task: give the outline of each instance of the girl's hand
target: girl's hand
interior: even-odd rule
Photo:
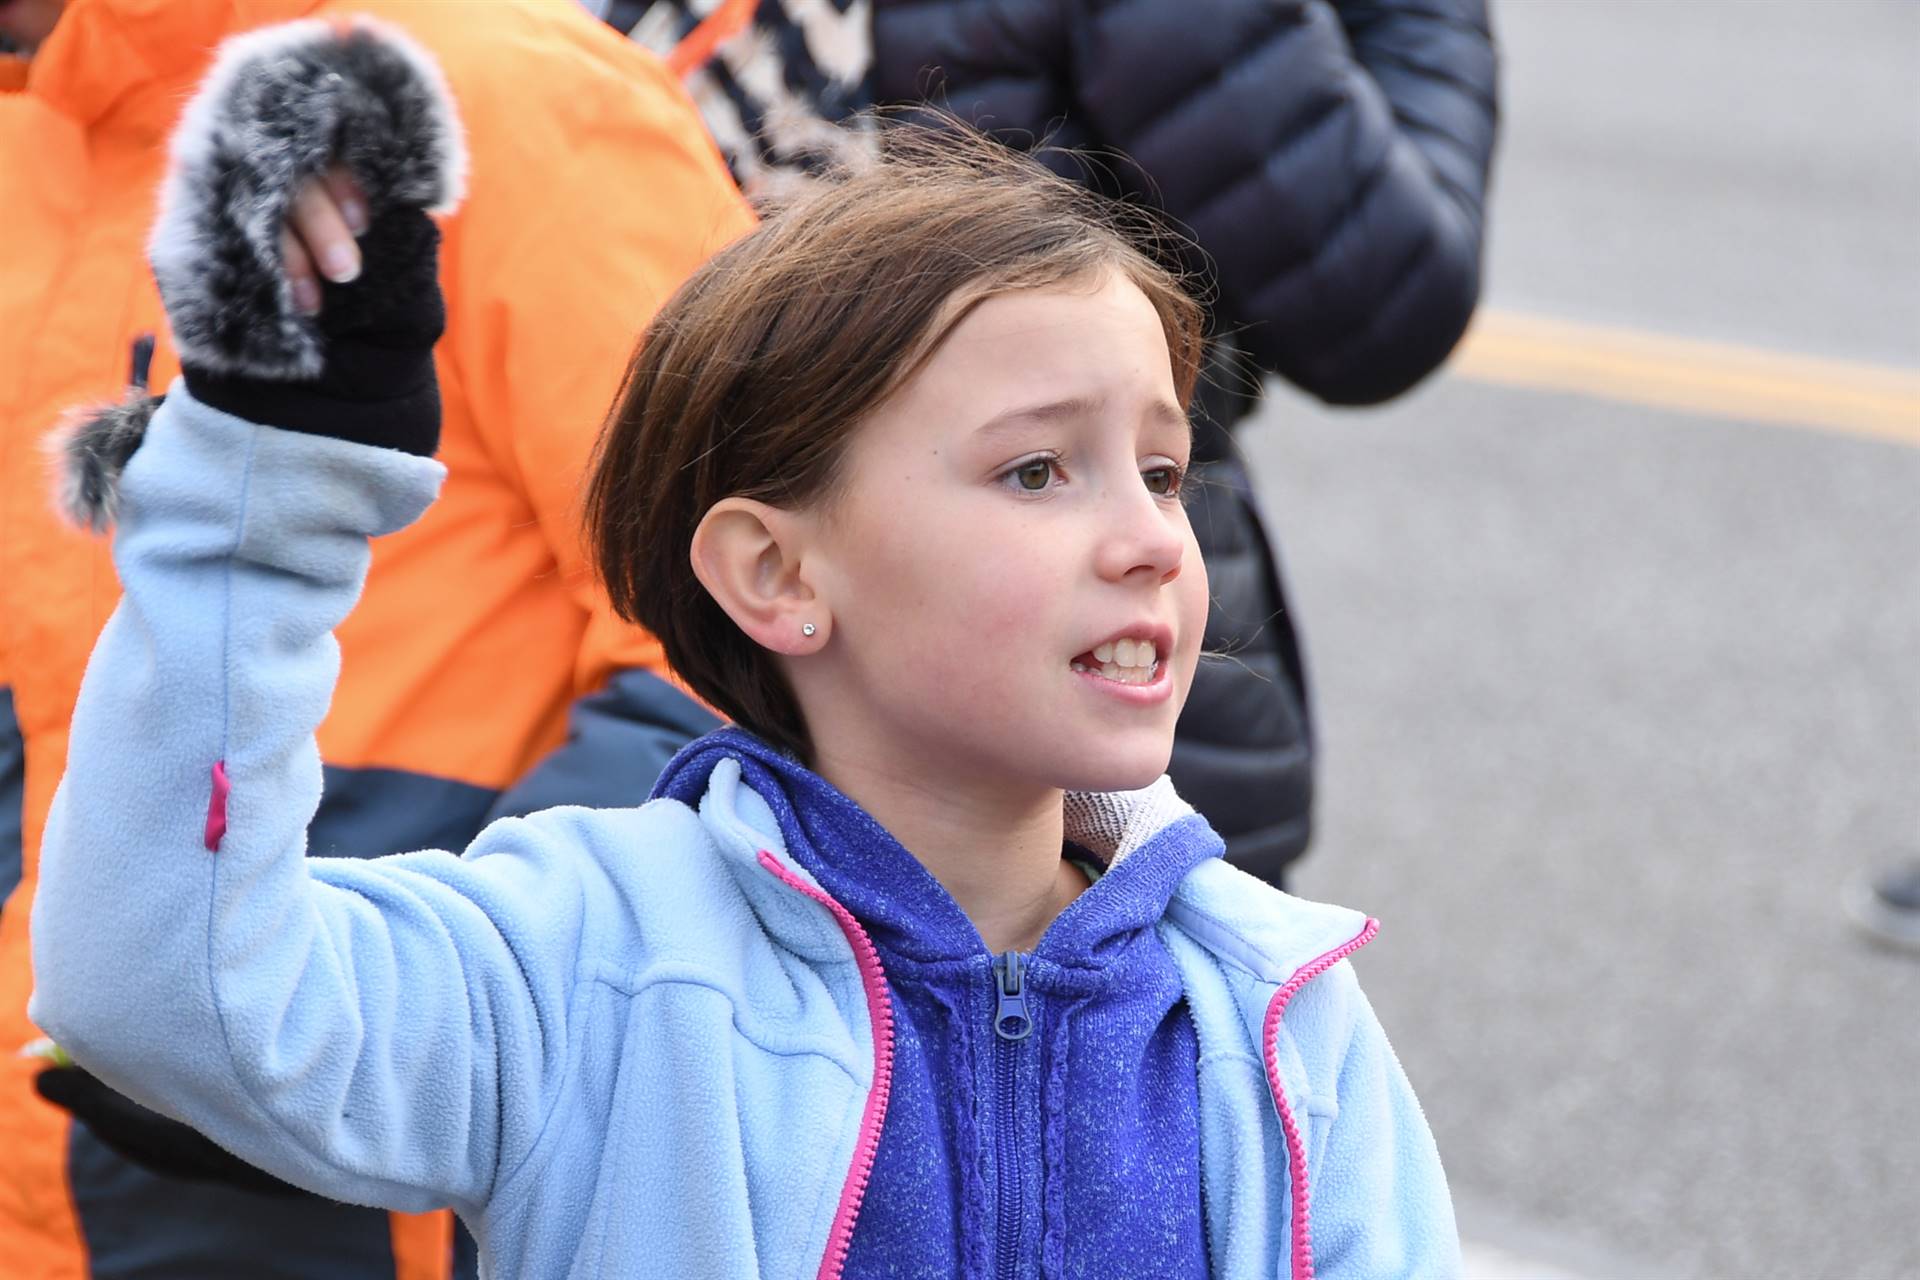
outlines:
[[[425,392],[432,348],[445,323],[435,270],[438,232],[428,215],[453,211],[463,190],[464,153],[457,113],[428,57],[394,29],[360,18],[345,26],[311,20],[258,29],[225,46],[232,64],[197,91],[177,128],[148,251],[181,366],[197,399],[251,421],[315,430],[319,427],[256,414],[278,412],[239,382],[288,384],[361,403]],[[404,370],[386,353],[405,350]]]
[[[369,226],[367,198],[349,172],[336,164],[319,177],[306,179],[295,193],[280,238],[281,251],[296,306],[306,314],[316,314],[322,307],[321,277],[336,283],[352,282],[360,273],[363,258],[356,240]]]

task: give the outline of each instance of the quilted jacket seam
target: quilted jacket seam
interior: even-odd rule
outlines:
[[[1345,3],[1334,0],[1334,5],[1344,27],[1351,32],[1362,33],[1373,23],[1416,18],[1432,22],[1471,37],[1477,42],[1492,43],[1493,34],[1489,25],[1475,22],[1451,10],[1425,7],[1412,4],[1396,4],[1389,8],[1378,5]]]
[[[1408,55],[1393,49],[1356,44],[1354,48],[1355,57],[1371,70],[1375,64],[1386,64],[1419,78],[1428,84],[1452,90],[1467,98],[1490,116],[1497,114],[1497,105],[1484,86],[1450,70],[1418,61]]]
[[[1112,138],[1108,140],[1131,151],[1139,150],[1147,137],[1179,116],[1209,102],[1220,86],[1259,54],[1287,38],[1296,24],[1289,22],[1283,11],[1277,10],[1265,27],[1249,34],[1247,43],[1239,54],[1216,67],[1208,68],[1199,76],[1183,81],[1177,89],[1170,90],[1149,105],[1137,109],[1136,116],[1144,125],[1127,139]]]
[[[1190,224],[1200,222],[1215,207],[1250,184],[1269,181],[1274,171],[1286,163],[1289,157],[1312,141],[1318,131],[1337,116],[1346,101],[1338,95],[1331,94],[1315,103],[1315,109],[1290,122],[1282,132],[1283,140],[1277,148],[1263,152],[1252,167],[1240,170],[1231,179],[1196,198],[1182,219]],[[1304,256],[1290,259],[1269,274],[1275,277],[1288,273],[1315,254],[1310,248]],[[1332,224],[1336,226],[1352,207],[1344,205]],[[1328,228],[1318,228],[1318,240],[1327,234]]]
[[[1366,345],[1383,326],[1401,300],[1423,275],[1423,264],[1445,256],[1439,253],[1439,231],[1430,223],[1412,248],[1386,277],[1391,283],[1386,293],[1370,308],[1361,314],[1358,322],[1335,338],[1327,349],[1325,365],[1338,366],[1346,362],[1354,348]]]
[[[1234,290],[1250,304],[1237,310],[1259,322],[1271,319],[1270,310],[1253,304],[1253,300],[1282,291],[1295,283],[1301,276],[1320,276],[1320,268],[1336,254],[1339,239],[1358,223],[1358,212],[1379,188],[1391,168],[1391,147],[1383,151],[1379,162],[1366,172],[1351,196],[1323,227],[1315,228],[1311,247],[1277,265],[1248,286]],[[1259,170],[1216,198],[1217,202],[1252,179],[1264,179],[1268,170],[1277,165],[1283,152],[1270,157]],[[1344,337],[1328,344],[1324,330],[1313,336],[1321,348],[1343,346]],[[1187,221],[1197,223],[1203,214],[1197,210]],[[1257,323],[1252,337],[1258,344],[1260,336]],[[1298,135],[1289,145],[1298,145],[1304,135]],[[1409,264],[1417,262],[1420,254],[1411,255]]]

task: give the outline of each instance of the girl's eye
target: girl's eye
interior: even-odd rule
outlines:
[[[1046,490],[1055,479],[1058,469],[1058,460],[1051,457],[1038,457],[1019,464],[1006,473],[1017,488],[1025,492],[1041,492]]]
[[[1177,466],[1165,466],[1148,469],[1142,472],[1142,477],[1150,493],[1156,496],[1176,496],[1180,491],[1185,470]]]

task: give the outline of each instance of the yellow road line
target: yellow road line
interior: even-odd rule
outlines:
[[[1477,381],[1577,393],[1642,405],[1725,418],[1795,425],[1920,445],[1920,371],[1784,353],[1508,312],[1482,310],[1449,364],[1452,372]]]

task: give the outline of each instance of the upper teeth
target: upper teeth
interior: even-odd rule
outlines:
[[[1093,651],[1093,655],[1102,665],[1110,663],[1120,667],[1152,667],[1158,658],[1154,641],[1123,638],[1119,640],[1099,645]]]

